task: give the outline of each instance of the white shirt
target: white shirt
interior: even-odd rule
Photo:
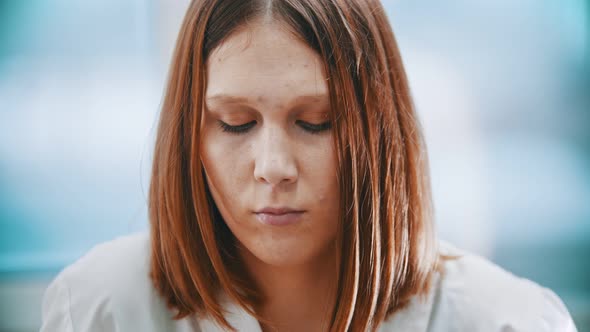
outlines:
[[[167,309],[164,301],[153,287],[148,275],[149,269],[150,244],[148,232],[123,237],[98,245],[83,257],[63,270],[48,287],[44,295],[42,307],[42,332],[95,332],[102,331],[116,332],[136,331],[149,332],[164,331],[175,332],[224,331],[210,319],[192,319],[172,320],[173,312]],[[405,331],[428,332],[440,331],[475,332],[507,332],[512,331],[541,332],[546,331],[575,332],[576,328],[564,304],[553,292],[530,281],[515,276],[481,257],[460,250],[446,243],[440,242],[441,252],[462,257],[445,262],[445,272],[441,275],[435,273],[431,292],[423,299],[414,297],[409,306],[391,316],[380,325],[379,331]],[[224,298],[221,305],[229,312],[226,316],[229,323],[240,331],[261,331],[258,321],[237,305]]]

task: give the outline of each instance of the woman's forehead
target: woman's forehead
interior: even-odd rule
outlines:
[[[325,102],[328,98],[328,89],[322,60],[318,54],[302,41],[294,36],[291,32],[284,29],[277,29],[275,24],[263,24],[247,29],[242,29],[231,35],[217,48],[211,54],[207,64],[207,80],[206,102],[215,104],[226,103],[236,103],[250,101],[286,104],[294,102]]]
[[[301,44],[306,45],[293,31],[288,25],[283,22],[276,20],[269,21],[260,19],[256,19],[241,25],[236,28],[228,35],[222,39],[218,46],[211,51],[210,59],[215,58],[218,60],[226,56],[230,56],[237,52],[243,51],[251,46],[258,48],[266,48],[270,49],[278,47],[279,48],[292,45],[294,41]]]

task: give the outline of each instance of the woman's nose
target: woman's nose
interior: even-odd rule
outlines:
[[[256,151],[254,174],[256,180],[263,183],[267,183],[276,186],[283,183],[291,183],[295,182],[298,176],[298,171],[294,154],[294,146],[292,145],[288,136],[282,129],[274,128],[268,128],[262,132],[255,144],[254,151]]]

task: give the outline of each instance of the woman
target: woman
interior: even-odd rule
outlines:
[[[426,153],[397,46],[381,5],[377,1],[309,0],[199,0],[191,2],[180,31],[159,124],[149,197],[150,233],[121,238],[101,245],[62,272],[47,289],[43,305],[43,331],[364,331],[576,331],[567,310],[554,293],[527,280],[519,279],[482,259],[434,239]]]

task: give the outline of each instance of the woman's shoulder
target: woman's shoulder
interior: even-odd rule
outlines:
[[[440,241],[440,253],[449,257],[443,260],[441,271],[434,276],[431,291],[424,300],[415,298],[405,312],[401,311],[398,320],[403,321],[404,314],[410,316],[419,312],[422,316],[424,331],[531,331],[562,331],[567,332],[576,331],[574,324],[564,304],[554,292],[532,281],[516,276],[481,256],[459,249],[449,243]]]
[[[81,287],[97,292],[97,297],[108,295],[103,293],[108,290],[116,294],[121,294],[131,289],[136,289],[143,286],[148,282],[150,246],[148,233],[137,233],[124,236],[96,245],[75,262],[63,269],[54,280],[65,282],[71,288]]]
[[[481,328],[482,331],[575,331],[575,327],[566,307],[561,300],[553,291],[525,278],[519,277],[478,255],[461,250],[446,242],[441,242],[440,249],[442,254],[456,257],[457,258],[444,260],[444,270],[440,283],[440,292],[438,300],[438,315],[433,315],[433,325],[441,324],[447,315],[459,317],[464,328],[484,326],[491,327],[485,329]]]
[[[171,325],[171,314],[154,288],[149,277],[150,255],[150,244],[149,233],[143,232],[125,236],[97,245],[81,258],[61,271],[50,284],[45,292],[42,305],[43,325],[40,331],[75,331],[95,331],[120,331],[131,327],[144,331],[174,330],[178,328]]]
[[[135,274],[142,274],[149,269],[150,241],[148,232],[141,232],[122,236],[96,245],[76,261],[63,269],[59,274],[64,278],[73,279],[72,282],[81,278],[87,281],[91,280],[98,283],[104,283],[114,280],[121,281],[121,278]],[[102,278],[88,278],[99,274]],[[128,273],[120,273],[124,271]]]
[[[439,252],[449,258],[443,259],[440,271],[434,274],[430,291],[426,296],[413,298],[408,306],[387,319],[379,331],[409,330],[416,331],[463,331],[486,332],[515,331],[547,331],[574,332],[576,328],[564,304],[554,292],[527,279],[518,277],[480,256],[457,248],[449,243],[440,241]]]

